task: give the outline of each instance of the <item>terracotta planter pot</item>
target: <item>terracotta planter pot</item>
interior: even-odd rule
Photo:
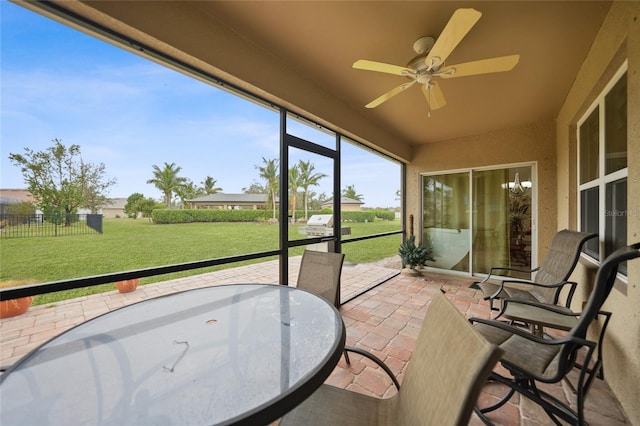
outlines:
[[[139,278],[137,279],[126,280],[115,282],[115,284],[117,288],[120,293],[125,293],[134,291],[137,287],[139,284],[140,280]]]
[[[0,318],[7,318],[23,314],[27,311],[31,304],[33,300],[33,296],[29,296],[16,299],[13,299],[0,302]]]

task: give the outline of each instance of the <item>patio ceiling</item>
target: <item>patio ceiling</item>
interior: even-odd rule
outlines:
[[[62,1],[59,5],[164,53],[316,120],[348,135],[354,136],[402,159],[410,160],[416,146],[513,127],[555,118],[596,35],[610,6],[610,1],[479,1],[467,2],[437,1],[415,2],[216,1],[172,2],[134,1],[122,2],[94,1],[73,4]],[[415,40],[425,35],[438,36],[455,10],[468,7],[481,11],[483,16],[448,58],[447,65],[506,55],[520,54],[520,63],[510,72],[438,80],[448,103],[428,116],[427,104],[418,87],[413,87],[374,109],[366,109],[364,105],[388,90],[406,81],[404,77],[353,69],[351,64],[360,58],[404,66],[415,54],[412,46]]]

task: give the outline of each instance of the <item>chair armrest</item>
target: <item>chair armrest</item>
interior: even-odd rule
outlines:
[[[559,338],[552,339],[540,337],[525,330],[513,326],[501,321],[473,317],[468,320],[472,323],[479,323],[498,328],[539,344],[548,345],[562,345],[571,343],[591,347],[595,347],[596,343],[573,336],[566,336]]]
[[[561,315],[578,317],[581,313],[568,312],[560,308],[556,305],[544,304],[531,301],[520,300],[514,299],[503,299],[503,304],[502,309],[499,315],[500,316],[504,314],[509,304],[516,304],[532,306],[541,309]]]
[[[378,357],[367,351],[353,346],[346,345],[344,348],[345,351],[359,354],[373,361],[385,371],[389,376],[393,382],[397,390],[400,390],[400,385],[397,379],[393,373],[387,365],[381,360]]]
[[[526,270],[514,268],[506,267],[491,267],[489,273],[485,279],[480,282],[481,283],[487,282],[490,279],[494,272],[494,270],[498,270],[511,271],[518,272],[531,273],[535,272],[539,270],[539,267],[530,270]]]
[[[537,283],[533,281],[521,280],[503,280],[502,283],[510,283],[526,285],[541,287],[548,288],[552,288],[561,287],[568,284],[569,284],[573,283],[568,281],[563,281],[558,283],[552,284],[545,284]],[[575,283],[572,284],[575,285]]]
[[[537,283],[533,281],[517,280],[503,280],[500,284],[498,290],[489,298],[495,298],[504,290],[505,284],[510,283],[515,284],[526,285],[535,287],[548,288],[557,288],[559,289],[568,284],[570,287],[569,294],[567,298],[567,303],[566,307],[569,307],[574,293],[577,285],[577,283],[568,281],[563,281],[558,283],[552,284],[545,284]],[[559,295],[559,291],[557,291],[555,297],[554,304],[557,303]]]

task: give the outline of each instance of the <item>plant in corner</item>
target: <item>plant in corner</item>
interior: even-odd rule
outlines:
[[[434,261],[435,259],[432,254],[433,250],[431,247],[425,247],[415,244],[415,236],[411,235],[399,248],[399,252],[402,262],[402,267],[406,269],[407,265],[411,271],[416,271],[416,267],[423,266],[425,265],[427,261]]]

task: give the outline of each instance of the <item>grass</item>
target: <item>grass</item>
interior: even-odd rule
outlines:
[[[26,280],[38,282],[47,282],[207,259],[278,249],[278,225],[270,223],[202,223],[167,225],[156,225],[144,220],[122,219],[104,219],[104,234],[4,239],[0,240],[0,281],[15,280]],[[400,240],[399,235],[385,237],[343,245],[346,261],[354,263],[369,262],[396,255]],[[60,300],[113,290],[112,283],[97,286],[35,296],[34,304],[51,303]],[[369,223],[349,223],[352,237],[399,230],[401,226],[400,221],[376,221]],[[145,284],[237,266],[255,261],[199,269],[160,276],[144,278],[140,284]],[[298,225],[289,227],[289,239],[306,238],[298,232]],[[301,254],[305,247],[290,250],[291,255]]]

